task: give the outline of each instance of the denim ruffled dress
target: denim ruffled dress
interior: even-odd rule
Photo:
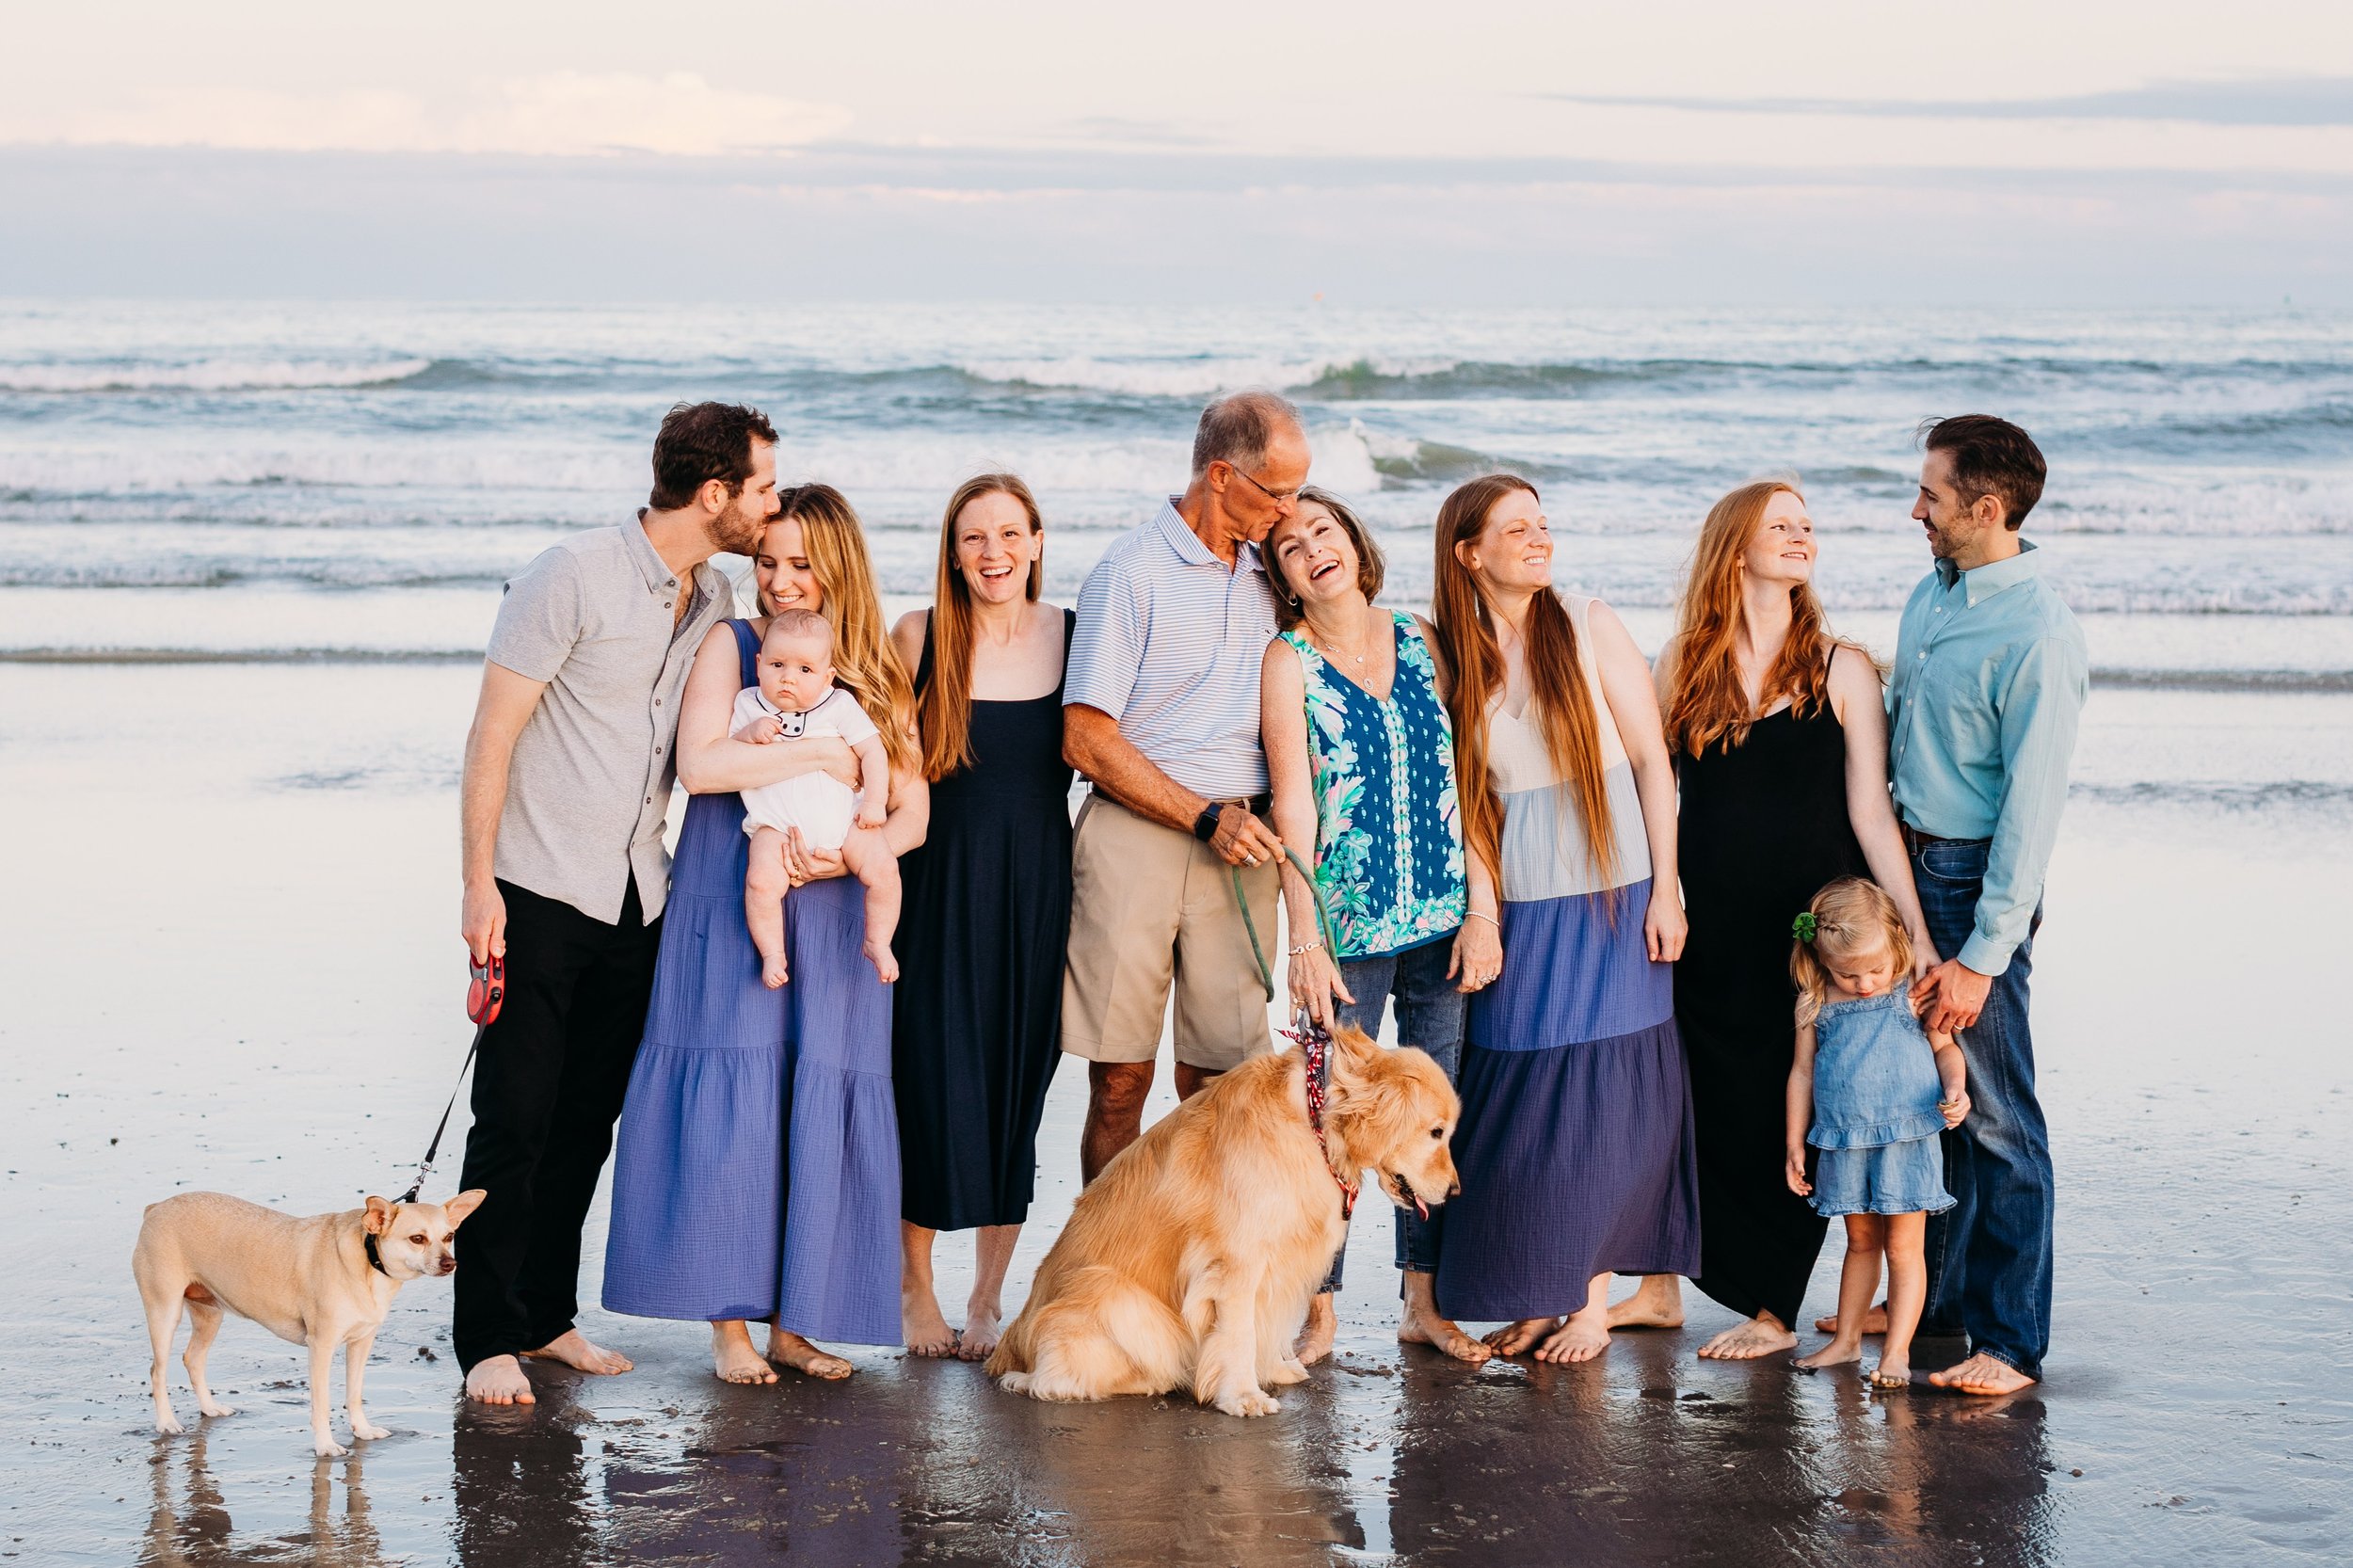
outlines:
[[[1886,1215],[1943,1211],[1955,1202],[1945,1188],[1941,1137],[1945,1124],[1937,1106],[1943,1088],[1930,1042],[1909,1003],[1906,986],[1880,996],[1824,1003],[1815,1022],[1814,1122],[1806,1142],[1817,1151],[1812,1206],[1826,1218],[1861,1213]]]

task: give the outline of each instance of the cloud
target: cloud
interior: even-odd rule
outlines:
[[[657,76],[566,72],[476,84],[454,100],[363,89],[311,94],[232,88],[173,89],[128,105],[84,108],[44,125],[15,124],[0,110],[0,142],[132,146],[200,146],[248,151],[504,153],[577,156],[637,152],[683,156],[771,153],[812,143],[844,129],[852,118],[845,108],[716,87],[693,72],[675,72]]]
[[[2285,127],[2353,126],[2353,77],[2293,77],[2230,81],[2170,81],[2093,94],[2034,99],[1969,101],[1787,99],[1554,94],[1564,101],[1593,105],[1663,108],[1709,113],[1829,115],[1889,118],[2173,120],[2203,124]]]

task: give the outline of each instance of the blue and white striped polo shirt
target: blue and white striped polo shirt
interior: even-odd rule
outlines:
[[[1263,652],[1276,632],[1273,601],[1256,546],[1241,544],[1235,568],[1229,570],[1186,524],[1171,498],[1149,522],[1113,541],[1088,577],[1080,593],[1064,694],[1064,705],[1088,705],[1116,717],[1124,736],[1176,782],[1209,799],[1257,795],[1269,786],[1260,735],[1260,681]]]

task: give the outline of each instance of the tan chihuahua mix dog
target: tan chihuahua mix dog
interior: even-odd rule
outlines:
[[[487,1192],[472,1189],[444,1204],[392,1204],[371,1195],[361,1209],[300,1218],[221,1193],[184,1193],[148,1207],[132,1259],[154,1349],[151,1376],[156,1431],[172,1434],[184,1431],[168,1398],[166,1364],[184,1302],[194,1322],[184,1359],[200,1414],[210,1417],[235,1414],[214,1400],[205,1378],[206,1356],[227,1309],[308,1348],[312,1450],[322,1458],[348,1452],[331,1435],[328,1414],[331,1358],[338,1345],[346,1349],[346,1412],[356,1441],[389,1435],[367,1420],[361,1404],[364,1365],[392,1301],[408,1280],[455,1272],[452,1236]]]

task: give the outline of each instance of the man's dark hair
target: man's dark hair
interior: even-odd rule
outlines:
[[[1212,462],[1223,461],[1245,471],[1259,467],[1271,440],[1283,424],[1301,429],[1302,422],[1296,406],[1272,392],[1245,390],[1209,403],[1201,415],[1193,450],[1192,474],[1201,475]]]
[[[707,402],[675,405],[664,417],[654,443],[652,461],[654,479],[648,504],[655,511],[673,511],[691,504],[702,485],[714,478],[724,482],[730,496],[738,495],[752,471],[752,443],[757,440],[773,444],[778,438],[773,424],[760,410],[744,405]]]
[[[1918,437],[1926,450],[1945,452],[1950,457],[1961,504],[1968,508],[1989,493],[2003,501],[2007,529],[2016,532],[2041,497],[2047,474],[2046,461],[2032,439],[2019,425],[1994,416],[1973,414],[1923,421]]]

